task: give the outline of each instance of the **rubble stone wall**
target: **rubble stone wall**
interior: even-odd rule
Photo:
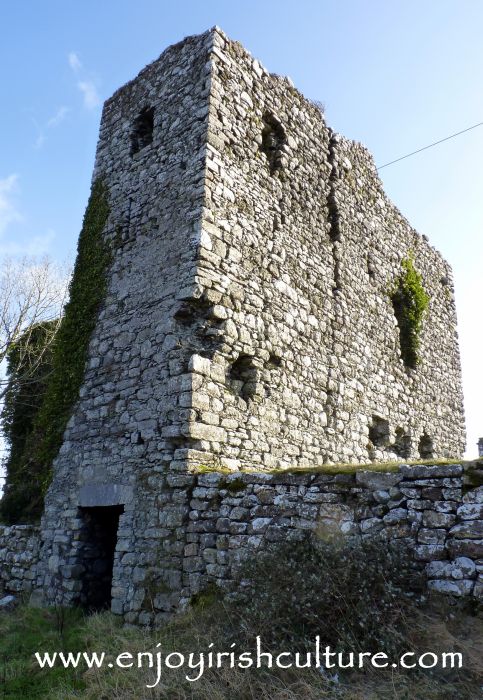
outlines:
[[[402,466],[395,472],[358,471],[354,474],[282,474],[275,475],[240,473],[228,476],[213,472],[197,476],[192,491],[187,541],[183,565],[186,581],[191,587],[202,588],[210,581],[228,590],[244,558],[269,545],[289,539],[296,540],[311,531],[322,537],[336,533],[361,537],[382,536],[392,541],[406,541],[414,550],[414,559],[426,570],[429,590],[483,599],[483,487],[466,489],[463,484],[461,465],[444,466]]]
[[[15,594],[32,590],[39,558],[40,546],[40,535],[38,527],[27,525],[4,526],[0,524],[0,593],[6,593]]]
[[[417,233],[385,195],[371,155],[364,147],[336,134],[328,127],[319,108],[298,92],[288,79],[268,73],[242,46],[215,32],[207,152],[206,193],[198,276],[215,303],[223,339],[215,353],[204,352],[194,368],[199,386],[193,394],[193,407],[198,413],[198,436],[205,439],[205,462],[210,451],[231,469],[256,464],[261,468],[307,466],[340,461],[354,462],[460,456],[464,448],[464,424],[452,276],[450,267],[424,237]],[[416,368],[407,368],[402,359],[398,326],[390,294],[407,258],[412,258],[430,300],[421,331],[420,361]]]
[[[403,466],[392,472],[358,471],[350,474],[298,473],[267,474],[262,472],[183,474],[172,480],[174,502],[179,504],[179,513],[185,513],[185,504],[188,499],[184,531],[178,530],[178,538],[167,528],[152,545],[151,567],[147,572],[136,552],[121,549],[117,565],[125,585],[136,595],[119,605],[114,595],[112,609],[129,622],[144,624],[161,622],[211,583],[229,592],[246,559],[279,542],[299,539],[312,532],[321,538],[333,534],[366,538],[374,536],[403,541],[413,548],[415,561],[426,571],[429,591],[483,599],[483,487],[468,487],[464,483],[461,465],[441,466]],[[0,526],[0,584],[4,592],[32,591],[40,549],[39,529],[31,526]],[[176,569],[164,570],[162,560],[167,544],[173,547],[173,538],[180,558]],[[49,562],[51,567],[60,565],[57,560]]]

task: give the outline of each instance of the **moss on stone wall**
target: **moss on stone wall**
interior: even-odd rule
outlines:
[[[30,499],[11,515],[9,520],[17,522],[34,521],[42,514],[45,493],[51,480],[52,464],[61,446],[63,434],[76,402],[83,379],[89,343],[107,288],[107,274],[112,258],[112,248],[102,235],[109,215],[108,190],[103,180],[99,179],[93,184],[78,243],[77,256],[69,291],[69,298],[61,325],[56,338],[52,361],[53,368],[46,387],[44,397],[22,457],[22,467],[24,474],[28,474]]]
[[[399,327],[401,354],[405,365],[410,368],[414,368],[418,365],[420,360],[419,356],[420,336],[424,314],[429,304],[429,297],[424,289],[420,273],[415,269],[413,260],[411,255],[402,261],[402,272],[398,278],[394,288],[391,293],[391,300]]]

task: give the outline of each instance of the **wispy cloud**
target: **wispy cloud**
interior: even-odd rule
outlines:
[[[12,174],[0,180],[0,235],[4,233],[4,232],[11,223],[22,220],[22,216],[18,211],[14,202],[14,196],[17,189],[18,174]]]
[[[84,107],[89,110],[96,108],[101,102],[95,83],[91,78],[85,75],[85,71],[83,65],[76,52],[72,51],[68,55],[68,63],[74,73],[80,78],[77,82],[77,87],[82,94]]]
[[[79,89],[83,95],[84,106],[88,109],[93,109],[100,104],[100,98],[97,92],[96,87],[92,81],[86,80],[88,81],[79,81],[77,85]]]
[[[47,128],[54,128],[61,124],[70,110],[67,106],[63,105],[57,111],[47,122]]]
[[[58,127],[64,120],[70,109],[68,106],[63,105],[46,121],[45,126],[39,124],[36,119],[32,117],[32,121],[37,131],[37,137],[34,143],[34,149],[41,149],[47,139],[45,131]]]
[[[72,51],[68,54],[68,61],[71,68],[74,72],[79,72],[82,68],[82,64],[76,52]]]

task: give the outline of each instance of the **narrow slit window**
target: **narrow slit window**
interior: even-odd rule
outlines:
[[[134,122],[133,129],[131,135],[131,155],[133,155],[141,150],[151,143],[153,139],[154,119],[154,108],[144,108],[137,117]]]

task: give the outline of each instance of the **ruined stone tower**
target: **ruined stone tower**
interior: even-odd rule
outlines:
[[[186,528],[193,485],[191,473],[203,465],[233,470],[307,467],[332,462],[360,462],[460,456],[464,446],[464,421],[451,270],[436,250],[411,227],[385,195],[367,149],[330,131],[320,110],[297,91],[289,80],[269,73],[241,47],[216,28],[171,47],[108,100],[103,111],[94,177],[103,177],[109,192],[110,216],[104,235],[115,244],[108,293],[91,341],[83,386],[58,456],[42,522],[43,548],[37,583],[46,599],[99,605],[112,598],[112,609],[132,621],[170,610],[197,587],[197,569],[183,566],[186,548],[196,541]],[[430,301],[421,327],[419,364],[409,367],[403,356],[391,291],[407,259],[413,260]]]

